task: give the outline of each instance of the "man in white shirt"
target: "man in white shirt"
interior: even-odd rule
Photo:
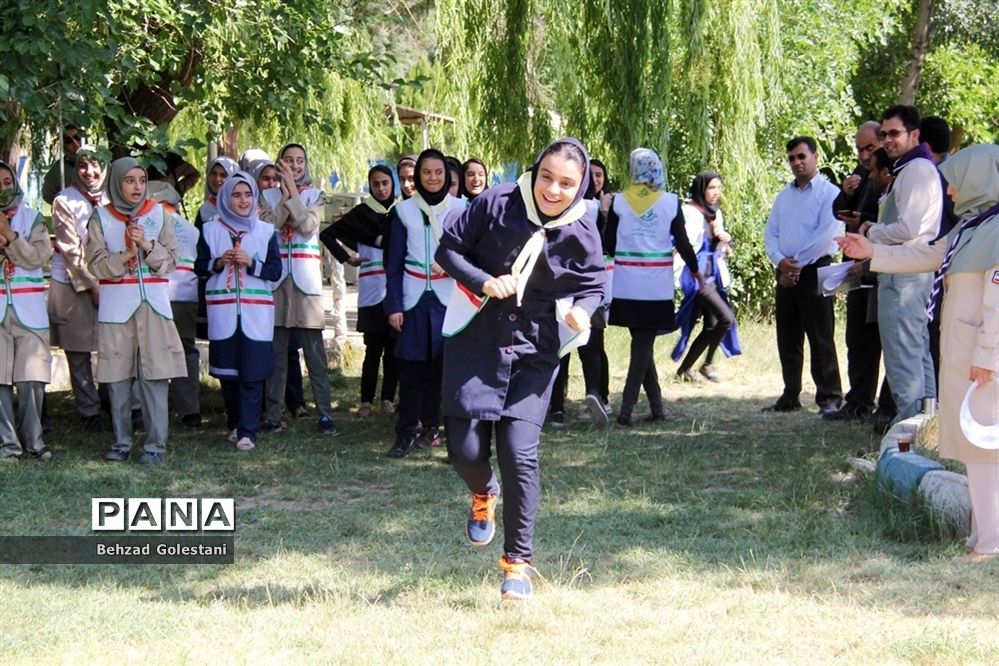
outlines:
[[[943,208],[943,188],[929,148],[920,142],[920,116],[916,107],[897,105],[886,110],[883,116],[881,134],[884,149],[895,162],[893,184],[881,199],[877,224],[863,224],[860,231],[876,244],[889,245],[928,244],[938,236]],[[933,281],[933,273],[887,274],[878,277],[878,318],[886,373],[898,411],[896,422],[920,413],[922,398],[936,395],[936,385],[930,353],[925,308]]]
[[[812,137],[795,137],[786,144],[788,162],[795,179],[777,195],[765,229],[765,244],[768,257],[777,269],[776,304],[777,343],[784,384],[783,392],[776,402],[762,411],[786,412],[800,409],[801,376],[803,365],[803,343],[806,335],[809,343],[811,373],[816,386],[815,399],[823,416],[837,413],[842,397],[842,392],[834,336],[833,299],[822,296],[818,288],[817,268],[830,264],[838,248],[833,238],[843,233],[843,224],[834,217],[833,204],[840,190],[817,171],[817,145]]]

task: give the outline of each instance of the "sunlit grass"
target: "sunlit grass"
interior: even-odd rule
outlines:
[[[543,494],[536,544],[536,598],[525,604],[498,603],[500,540],[479,552],[462,541],[468,496],[438,449],[395,462],[382,455],[392,441],[392,421],[384,416],[359,421],[347,410],[356,403],[358,354],[337,389],[340,436],[332,440],[316,434],[314,417],[297,421],[289,432],[262,438],[255,453],[242,455],[224,444],[221,418],[199,432],[172,430],[168,464],[156,469],[100,462],[111,434],[79,431],[67,394],[52,394],[54,464],[21,463],[0,468],[0,533],[5,534],[88,534],[91,496],[209,496],[237,498],[236,564],[229,566],[0,566],[0,654],[4,663],[593,663],[994,663],[999,652],[999,607],[995,564],[972,565],[955,560],[963,548],[945,534],[920,532],[917,523],[894,524],[891,511],[863,482],[848,486],[830,479],[858,449],[877,446],[867,426],[822,423],[808,394],[801,396],[807,410],[782,416],[758,412],[779,394],[780,380],[772,326],[743,325],[744,356],[717,364],[725,383],[694,386],[673,383],[669,336],[656,349],[672,420],[652,428],[594,430],[582,422],[542,435]],[[611,329],[612,389],[618,395],[626,367],[627,335]],[[569,400],[577,412],[583,394],[577,376]],[[217,414],[221,400],[209,391],[204,412]]]

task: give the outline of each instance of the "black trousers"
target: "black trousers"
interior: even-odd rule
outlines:
[[[706,350],[705,364],[711,364],[719,345],[727,333],[735,324],[735,315],[722,298],[714,285],[710,285],[705,291],[696,293],[695,303],[702,313],[702,329],[696,338],[690,343],[686,356],[680,366],[679,371],[689,370],[696,362],[702,353]]]
[[[397,384],[397,375],[395,350],[395,338],[386,333],[364,333],[363,338],[365,346],[365,353],[362,365],[361,386],[361,403],[374,403],[379,371],[381,366],[383,378],[380,397],[381,401],[394,402]]]
[[[581,361],[586,394],[592,394],[598,396],[605,404],[609,402],[609,366],[606,351],[604,347],[604,328],[591,328],[589,341],[577,350]],[[549,413],[565,412],[571,353],[561,358],[559,367],[553,387]]]
[[[533,540],[540,497],[540,475],[538,453],[541,426],[526,421],[504,417],[497,421],[488,421],[447,417],[448,449],[452,465],[472,493],[493,495],[501,490],[490,463],[494,438],[502,482],[502,511],[504,535],[504,554],[509,558],[518,558],[530,561],[533,555]]]
[[[652,414],[661,414],[664,410],[662,394],[658,379],[658,374],[654,359],[654,346],[657,335],[655,329],[645,329],[629,328],[631,338],[629,366],[623,392],[620,412],[621,416],[630,416],[636,405],[640,388],[644,388]]]
[[[835,322],[832,298],[822,296],[817,286],[817,268],[831,263],[830,257],[824,257],[818,261],[803,268],[797,284],[790,287],[776,286],[776,321],[777,343],[784,384],[784,390],[780,400],[785,403],[797,403],[802,388],[803,346],[806,336],[809,342],[811,375],[816,386],[816,404],[823,405],[828,403],[841,404],[842,393],[834,335]]]
[[[439,355],[427,361],[413,361],[396,358],[399,386],[399,400],[397,412],[398,416],[395,430],[397,434],[409,436],[416,435],[421,425],[425,428],[440,426],[441,391],[443,355]]]
[[[605,328],[591,328],[590,337],[586,345],[581,346],[578,351],[582,366],[585,389],[587,394],[597,395],[605,404],[609,402],[609,363],[604,344],[604,338]]]
[[[285,405],[291,414],[298,408],[306,405],[304,394],[304,385],[299,352],[301,348],[301,344],[297,329],[291,329],[288,338],[288,362],[287,381],[285,389]]]
[[[855,290],[848,293],[846,305],[846,321],[847,369],[850,388],[845,397],[845,404],[860,407],[869,412],[874,409],[880,369],[881,353],[881,342],[877,321],[867,323],[868,303],[874,290]],[[877,406],[881,409],[890,412],[896,411],[886,376],[881,385],[880,396],[877,400]]]

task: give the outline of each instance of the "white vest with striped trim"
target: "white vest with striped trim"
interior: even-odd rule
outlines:
[[[49,325],[45,295],[46,285],[42,268],[28,269],[12,264],[13,268],[9,276],[7,271],[9,259],[3,262],[3,280],[0,284],[0,322],[5,321],[9,310],[13,310],[16,319],[23,327],[33,329],[47,329]],[[33,225],[38,216],[38,212],[28,206],[20,205],[10,223],[10,228],[26,240],[30,238]]]
[[[196,303],[198,299],[198,279],[194,271],[194,265],[197,254],[197,245],[200,233],[197,228],[178,214],[171,214],[178,246],[176,269],[169,274],[170,300],[175,302]]]
[[[272,290],[272,283],[248,274],[246,267],[240,266],[236,271],[231,266],[209,277],[206,286],[206,297],[208,321],[208,336],[210,340],[224,340],[232,337],[236,330],[237,321],[247,338],[259,341],[272,341],[274,328],[274,310]],[[274,233],[274,225],[259,221],[252,231],[241,237],[240,246],[251,257],[260,262],[266,261],[268,244]],[[203,226],[204,240],[208,247],[210,256],[216,258],[233,247],[232,234],[217,218]]]
[[[66,208],[72,212],[78,238],[80,239],[81,245],[85,247],[88,234],[87,225],[92,215],[94,207],[86,196],[74,186],[69,186],[60,192],[57,198],[62,198],[66,200]],[[51,264],[51,279],[64,284],[72,284],[67,271],[65,261],[58,248],[54,248]],[[101,197],[102,203],[107,203],[107,197],[102,192]]]
[[[119,280],[100,279],[101,298],[98,309],[98,321],[102,323],[126,323],[145,300],[154,311],[168,320],[173,319],[170,301],[169,278],[155,275],[141,259],[140,251],[139,269],[134,273],[129,272]],[[109,252],[118,253],[125,251],[126,224],[113,216],[105,205],[96,209],[105,239],[105,244]],[[134,222],[143,226],[146,240],[152,241],[158,239],[166,217],[164,209],[158,204]]]
[[[679,204],[676,194],[666,193],[640,216],[633,211],[623,195],[614,196],[612,206],[619,219],[616,248],[613,266],[613,298],[644,301],[672,300],[674,291],[673,258],[673,242],[670,226],[677,213]]]
[[[382,249],[360,243],[357,243],[358,255],[361,262],[358,271],[358,307],[368,307],[380,304],[386,298],[386,280]]]
[[[410,198],[396,205],[395,210],[407,233],[407,248],[403,278],[403,308],[405,312],[415,307],[425,291],[433,291],[439,302],[445,306],[449,303],[454,284],[453,279],[446,274],[432,275],[431,267],[434,262],[434,255],[438,247],[439,241],[431,226],[424,223],[424,216],[414,199]],[[464,210],[466,202],[448,196],[448,210]],[[438,221],[443,224],[443,218]]]
[[[316,233],[306,236],[294,230],[287,242],[283,239],[282,231],[278,228],[278,238],[282,269],[281,277],[273,285],[275,289],[282,284],[286,277],[290,274],[294,284],[299,290],[308,295],[322,295],[322,277],[321,254],[317,228]],[[310,187],[299,194],[303,205],[307,208],[314,206],[322,198],[322,191]]]

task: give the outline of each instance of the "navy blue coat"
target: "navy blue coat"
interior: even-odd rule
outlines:
[[[522,305],[518,308],[515,296],[500,300],[491,298],[464,331],[446,340],[444,351],[443,413],[448,416],[495,421],[505,416],[543,425],[558,364],[559,339],[555,314],[555,299],[572,296],[574,303],[592,315],[601,300],[606,279],[600,234],[595,216],[589,212],[584,217],[568,225],[546,231],[545,247],[528,281]],[[465,211],[450,214],[443,226],[443,235],[435,259],[451,276],[480,295],[487,279],[510,273],[513,262],[537,227],[528,219],[525,205],[515,184],[505,184],[485,190]]]

